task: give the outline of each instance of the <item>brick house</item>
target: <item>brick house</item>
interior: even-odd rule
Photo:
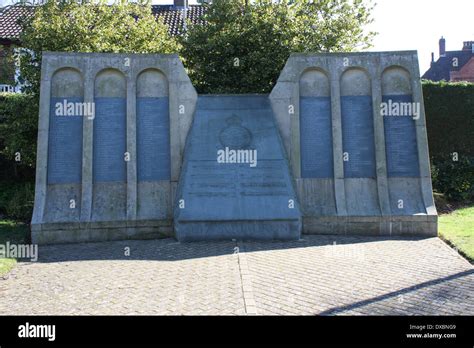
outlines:
[[[434,81],[441,81],[441,80],[454,82],[461,81],[474,82],[474,41],[465,41],[461,50],[455,51],[446,51],[446,40],[442,37],[439,41],[439,57],[437,61],[434,60],[434,53],[432,53],[431,63],[430,67],[421,78]]]
[[[23,5],[17,6],[13,5],[0,9],[0,92],[17,90],[13,86],[18,76],[18,68],[11,57],[11,53],[14,48],[21,47],[20,37],[21,31],[21,27],[18,22],[22,18],[34,15],[35,6],[27,6]],[[186,5],[188,0],[174,0],[172,5],[152,5],[152,11],[156,18],[162,18],[165,24],[168,26],[170,35],[177,35],[181,33],[184,27],[184,18],[188,19],[194,24],[203,23],[200,19],[204,12],[205,8],[201,5]]]

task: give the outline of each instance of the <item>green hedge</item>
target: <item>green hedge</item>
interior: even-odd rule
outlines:
[[[433,157],[444,156],[451,153],[456,152],[461,155],[474,157],[474,83],[452,83],[424,81],[423,86],[423,90],[430,154]]]
[[[474,162],[472,157],[462,156],[455,161],[452,155],[443,156],[431,157],[431,168],[433,187],[435,191],[444,194],[449,201],[457,201],[474,202]]]
[[[29,181],[22,182],[4,181],[0,183],[0,214],[7,216],[9,218],[20,221],[29,222],[32,216],[34,200],[34,182],[27,182]]]
[[[11,179],[33,179],[36,160],[36,145],[38,121],[38,102],[36,98],[30,95],[10,93],[0,93],[0,180]],[[20,155],[18,159],[17,154]]]
[[[13,47],[10,46],[8,47],[0,44],[0,84],[14,84],[15,69],[14,60]]]
[[[423,89],[429,146],[432,168],[433,187],[436,191],[445,194],[448,199],[458,201],[474,201],[474,83],[454,83],[423,81]]]
[[[32,214],[34,191],[34,179],[35,169],[38,109],[36,99],[28,95],[20,94],[0,94],[0,216],[6,216],[13,219],[28,222],[31,218]],[[20,153],[19,161],[14,160],[16,152]]]

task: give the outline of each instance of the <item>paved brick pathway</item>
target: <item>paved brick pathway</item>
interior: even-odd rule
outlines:
[[[14,315],[139,314],[219,314],[223,315],[264,314],[379,315],[423,315],[474,314],[474,268],[440,240],[436,238],[420,239],[388,239],[366,237],[304,236],[304,240],[295,242],[213,242],[182,244],[170,239],[150,241],[125,241],[40,247],[40,260],[35,263],[21,263],[4,279],[0,279],[0,315]],[[126,248],[130,248],[130,256],[125,256]]]

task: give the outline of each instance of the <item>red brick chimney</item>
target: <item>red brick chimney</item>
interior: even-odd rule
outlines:
[[[441,39],[439,41],[439,55],[440,57],[444,57],[446,54],[446,41],[442,36]]]

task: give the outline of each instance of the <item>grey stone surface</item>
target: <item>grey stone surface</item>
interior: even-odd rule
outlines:
[[[172,205],[171,198],[172,196],[170,182],[162,180],[164,181],[150,182],[139,182],[137,185],[137,214],[138,220],[143,220],[156,218],[161,219],[170,219],[172,215]]]
[[[437,214],[433,199],[430,174],[426,125],[416,51],[387,52],[306,54],[293,54],[287,62],[270,97],[274,114],[284,143],[303,212],[303,233],[333,233],[338,234],[363,233],[388,235],[393,234],[437,235]],[[419,119],[414,120],[417,146],[416,153],[419,164],[420,177],[388,177],[384,122],[380,112],[382,96],[411,95],[413,102],[420,103],[421,111]],[[325,179],[302,177],[301,171],[300,126],[300,97],[315,97],[326,96],[329,89],[331,100],[333,159],[333,176]],[[341,106],[341,96],[357,96],[372,96],[376,178],[345,178],[344,172]],[[363,216],[378,217],[372,221],[364,221]],[[403,208],[399,208],[399,200],[403,200]],[[288,112],[289,107],[293,107],[294,114]],[[329,87],[326,82],[325,75],[329,80]],[[426,217],[432,218],[428,223]],[[400,221],[399,216],[406,218]]]
[[[306,195],[306,199],[301,201],[303,205],[302,208],[306,214],[320,216],[329,216],[336,215],[336,205],[334,191],[334,179],[296,179],[296,181],[298,196]]]
[[[173,200],[171,188],[179,178],[186,137],[193,117],[197,95],[177,55],[137,54],[64,53],[44,52],[42,66],[41,95],[39,121],[35,202],[32,223],[32,238],[35,243],[49,243],[73,241],[116,239],[120,237],[129,238],[135,235],[139,238],[150,231],[141,231],[140,224],[155,220],[149,227],[158,226],[152,235],[156,237],[162,234],[159,227],[164,223],[170,231],[172,222],[171,215]],[[82,160],[81,182],[68,184],[61,187],[49,185],[47,175],[50,109],[51,96],[68,98],[83,93],[84,102],[94,102],[96,97],[109,98],[126,97],[126,150],[130,155],[130,160],[126,164],[126,178],[124,182],[94,182],[93,154],[94,150],[94,121],[83,119]],[[136,129],[136,96],[144,97],[169,96],[171,179],[165,182],[138,183],[137,176]],[[99,231],[102,225],[117,229],[116,233],[104,233],[102,238]],[[70,212],[69,201],[73,196],[76,201],[75,208]],[[150,190],[149,195],[143,197],[144,190]],[[57,233],[61,227],[63,235]]]
[[[273,117],[267,95],[241,95],[237,96],[200,96],[193,125],[188,138],[183,167],[183,174],[180,179],[174,213],[174,224],[177,238],[181,241],[189,241],[215,239],[298,239],[301,231],[301,215],[292,183],[283,149]],[[241,158],[248,160],[252,157],[256,162],[226,163],[217,159],[220,151],[250,152]]]
[[[177,201],[198,188],[200,182],[191,182],[192,188],[184,188],[199,170],[196,164],[216,160],[203,154],[217,150],[209,132],[197,144],[205,149],[188,163],[183,162],[184,155],[194,148],[188,136],[196,111],[197,95],[177,55],[154,55],[45,52],[43,56],[35,201],[32,223],[32,240],[39,244],[138,238],[150,238],[173,235],[173,228],[204,239],[235,237],[249,238],[259,234],[266,239],[300,235],[301,225],[305,233],[361,234],[380,235],[404,234],[437,235],[437,215],[432,194],[425,118],[416,51],[394,52],[311,54],[292,54],[269,98],[265,96],[210,96],[204,118],[212,114],[215,119],[231,119],[233,113],[253,124],[251,137],[259,147],[259,160],[269,167],[249,174],[238,169],[230,185],[239,184],[243,198],[231,204],[215,197],[205,202],[186,196],[187,211],[176,211]],[[73,168],[65,173],[76,179],[61,180],[61,171],[48,167],[49,160],[55,158],[55,147],[50,144],[52,102],[58,98],[74,98],[89,103],[107,98],[105,115],[111,119],[104,123],[83,118],[81,126],[76,124],[83,133],[71,141],[81,141],[81,169]],[[137,137],[144,124],[137,121],[137,107],[146,98],[161,98],[169,114],[169,150],[161,150],[170,166],[162,178],[142,180]],[[401,151],[386,144],[386,133],[396,135],[380,114],[380,104],[387,96],[411,98],[420,105],[421,116],[409,125],[412,135],[405,143],[413,147],[410,160],[416,170],[394,171],[392,164]],[[315,173],[314,168],[302,170],[302,163],[313,143],[300,140],[301,115],[317,104],[326,113],[330,107],[325,137],[332,140],[332,152],[328,152],[333,168]],[[365,169],[349,171],[343,157],[349,142]],[[357,138],[361,128],[372,130],[371,119],[373,119],[373,142],[364,142]],[[300,98],[317,98],[321,103],[300,105]],[[97,146],[102,140],[94,138],[97,133],[109,140],[98,153]],[[211,117],[199,132],[206,133],[215,120]],[[288,214],[286,206],[293,198],[296,209]],[[122,162],[121,151],[128,152],[130,161]],[[282,172],[284,177],[285,192],[279,191]],[[217,183],[218,169],[210,168],[206,175],[212,172]],[[362,110],[363,122],[356,117],[358,108]],[[79,157],[77,146],[69,150]],[[110,148],[116,157],[108,161]],[[226,224],[233,221],[234,233]],[[254,124],[259,117],[268,121]],[[271,167],[277,162],[282,164],[278,169]],[[306,146],[306,152],[302,155],[301,146]],[[319,128],[313,123],[311,130]],[[201,209],[205,213],[193,214]]]
[[[125,241],[45,246],[39,247],[39,263],[20,262],[15,269],[0,281],[0,315],[243,315],[248,314],[273,315],[471,315],[474,311],[474,268],[438,238],[382,238],[345,236],[304,236],[304,240],[289,242],[213,242],[179,243],[172,239],[148,241]],[[130,256],[125,256],[125,248],[129,248]]]

